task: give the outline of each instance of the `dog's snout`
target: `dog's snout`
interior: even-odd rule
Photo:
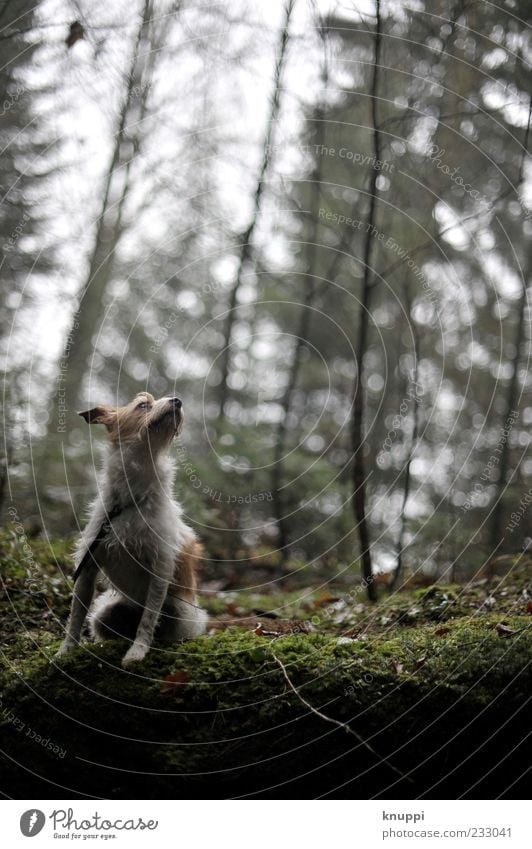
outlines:
[[[176,398],[171,398],[172,402],[177,409],[180,409],[182,406],[182,401],[178,398],[174,397]]]

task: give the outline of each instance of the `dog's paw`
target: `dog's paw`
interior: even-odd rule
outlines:
[[[148,652],[148,646],[140,643],[133,643],[133,644],[122,659],[122,665],[125,669],[127,667],[132,663],[143,660]]]
[[[60,658],[67,654],[75,645],[75,643],[71,643],[64,641],[61,645],[57,651],[54,656],[56,658]]]

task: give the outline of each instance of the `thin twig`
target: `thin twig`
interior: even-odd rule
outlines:
[[[341,729],[348,734],[352,736],[374,756],[382,763],[386,764],[387,766],[402,778],[412,782],[412,779],[404,774],[387,759],[379,754],[371,745],[347,724],[328,716],[317,709],[304,698],[292,682],[282,661],[276,655],[272,648],[271,651],[274,659],[280,668],[287,683],[292,691],[306,708],[321,719]]]

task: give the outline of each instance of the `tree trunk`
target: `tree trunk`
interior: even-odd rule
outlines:
[[[522,279],[522,289],[517,311],[517,321],[513,343],[514,347],[514,355],[512,361],[512,375],[508,384],[505,396],[505,407],[502,420],[501,437],[502,441],[496,486],[496,499],[491,518],[490,547],[490,560],[492,560],[503,540],[503,532],[502,528],[504,511],[503,497],[506,486],[510,457],[509,434],[503,434],[509,420],[513,420],[513,416],[517,402],[518,384],[518,374],[521,361],[521,349],[524,337],[525,312],[527,308],[527,288],[532,272],[532,258],[528,250],[526,263]],[[516,192],[521,188],[524,176],[524,168],[528,153],[528,146],[532,115],[532,96],[529,102],[529,109],[527,126],[523,143],[523,151],[517,183]]]
[[[517,321],[513,343],[515,352],[512,361],[512,373],[505,395],[505,406],[502,421],[500,459],[496,484],[495,504],[491,517],[490,544],[490,557],[494,556],[504,539],[503,525],[504,515],[504,494],[507,482],[510,458],[510,431],[515,418],[518,390],[518,376],[521,359],[521,349],[524,338],[525,312],[527,305],[527,286],[532,274],[532,263],[530,257],[523,273],[522,290],[517,310]],[[510,423],[507,434],[505,430],[509,421]]]
[[[400,528],[396,548],[396,564],[389,588],[392,593],[395,589],[402,574],[406,527],[406,509],[410,493],[411,469],[412,458],[416,447],[419,429],[419,399],[417,387],[418,383],[419,342],[415,323],[412,319],[412,327],[414,350],[414,366],[412,375],[413,393],[412,428],[405,467],[404,474],[403,494],[400,515]],[[406,314],[411,317],[411,302],[407,283],[405,288]]]
[[[403,558],[405,545],[406,525],[406,508],[410,494],[411,472],[411,465],[418,439],[419,425],[419,398],[417,390],[418,380],[419,350],[419,339],[415,322],[411,319],[414,350],[414,367],[412,378],[414,388],[412,418],[412,428],[404,472],[403,491],[399,520],[400,527],[396,545],[396,562],[389,588],[390,593],[395,590],[400,580],[403,569]],[[451,28],[439,52],[440,58],[448,52],[450,43],[456,31],[457,21],[463,10],[463,0],[459,0],[455,5],[450,21]],[[407,281],[404,286],[406,314],[411,317],[411,299]],[[412,257],[423,247],[408,252],[403,262]],[[389,273],[393,272],[395,266],[382,273],[384,277]],[[451,95],[446,91],[445,103],[447,109],[447,100]],[[440,117],[444,107],[440,103],[439,113]],[[453,111],[449,107],[447,111]]]
[[[285,508],[283,494],[284,458],[287,435],[287,424],[301,365],[301,355],[308,338],[312,314],[312,308],[317,292],[317,281],[315,274],[317,261],[319,232],[320,228],[319,216],[322,170],[322,156],[320,152],[312,176],[314,187],[311,220],[313,226],[309,241],[308,276],[303,306],[300,312],[295,344],[292,350],[288,373],[288,381],[281,402],[282,411],[275,433],[272,479],[273,504],[278,533],[278,546],[281,553],[283,565],[287,561],[289,554],[289,536],[287,524],[284,517]],[[323,105],[319,105],[316,110],[315,118],[316,124],[316,143],[321,149],[324,139],[325,113]],[[324,63],[322,78],[324,90],[326,88],[328,76],[326,63]]]
[[[285,15],[279,45],[274,75],[274,85],[270,111],[263,146],[263,155],[254,196],[252,219],[241,238],[240,255],[235,279],[230,293],[227,313],[223,331],[223,349],[220,357],[221,377],[218,389],[218,418],[223,419],[229,392],[228,381],[231,364],[231,358],[230,349],[238,297],[243,275],[250,256],[253,237],[258,220],[266,173],[268,169],[271,157],[271,144],[280,106],[281,81],[286,59],[289,36],[289,27],[295,0],[287,0],[285,8]]]
[[[353,459],[353,509],[358,531],[362,574],[369,601],[376,601],[377,595],[373,577],[369,530],[366,511],[366,476],[363,452],[364,446],[364,429],[363,425],[364,407],[364,393],[363,389],[364,371],[363,362],[367,346],[372,288],[374,284],[371,266],[372,248],[375,231],[377,188],[377,170],[371,168],[368,191],[370,206],[368,214],[364,252],[364,272],[357,344],[356,348],[357,362],[357,373],[354,384],[353,393],[352,443]],[[373,153],[376,161],[380,159],[380,138],[377,109],[379,70],[381,51],[381,21],[380,0],[376,0],[376,26],[374,38],[374,53],[373,74],[371,90],[371,115],[373,135]]]
[[[38,181],[35,175],[21,169],[18,158],[25,155],[33,140],[33,134],[39,135],[41,129],[38,116],[30,114],[31,94],[22,84],[20,73],[30,68],[37,44],[31,44],[19,31],[23,21],[25,33],[35,27],[35,12],[37,4],[24,0],[17,2],[3,2],[0,12],[2,62],[0,69],[0,136],[2,153],[0,163],[0,353],[3,375],[0,408],[2,431],[0,439],[0,514],[7,499],[12,500],[15,492],[11,489],[14,468],[18,463],[19,446],[26,441],[15,435],[17,420],[20,424],[22,409],[27,405],[26,390],[28,379],[29,357],[22,362],[13,354],[16,347],[13,337],[17,314],[22,312],[31,301],[27,279],[35,272],[49,272],[49,250],[21,250],[19,236],[37,236],[40,223],[29,187],[33,189]],[[21,301],[15,311],[9,303],[14,290],[20,292]],[[28,356],[31,347],[28,343]]]
[[[134,93],[140,45],[149,25],[151,14],[151,0],[144,0],[142,16],[131,57],[126,90],[119,116],[111,160],[105,176],[103,197],[87,279],[83,287],[67,340],[63,358],[67,366],[61,388],[69,410],[76,410],[82,402],[83,381],[92,347],[92,339],[102,313],[102,304],[112,271],[115,249],[120,229],[123,205],[128,186],[127,181],[130,163],[121,162],[121,157],[127,121]],[[123,166],[122,183],[118,205],[111,201],[111,190]]]

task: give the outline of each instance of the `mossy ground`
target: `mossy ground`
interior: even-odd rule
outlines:
[[[125,671],[120,664],[125,644],[116,641],[98,645],[87,643],[60,660],[55,659],[71,591],[69,544],[31,540],[28,551],[14,532],[0,534],[3,583],[1,641],[3,663],[0,732],[4,754],[4,793],[15,798],[64,798],[88,796],[118,798],[232,796],[287,797],[474,797],[511,796],[521,793],[526,760],[527,707],[531,680],[532,634],[526,563],[512,569],[507,577],[466,587],[440,586],[397,593],[370,607],[340,586],[314,591],[304,585],[285,593],[231,592],[205,598],[216,627],[207,635],[185,644],[154,647],[144,662]],[[308,705],[352,730],[347,731],[318,716]],[[313,631],[298,634],[298,620],[310,621]],[[263,623],[262,635],[252,629],[255,618]]]

